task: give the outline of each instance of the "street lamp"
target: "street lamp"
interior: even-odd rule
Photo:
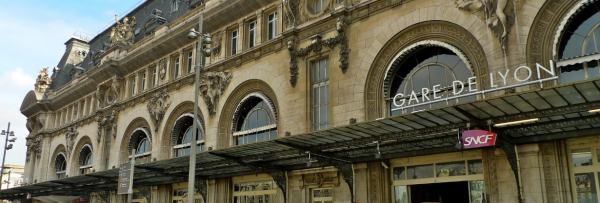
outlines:
[[[212,40],[209,33],[202,33],[203,27],[203,12],[201,12],[199,16],[199,28],[196,32],[194,28],[190,28],[190,32],[187,37],[190,39],[198,39],[197,51],[196,56],[195,75],[194,116],[194,120],[192,136],[192,142],[190,146],[190,161],[189,166],[188,189],[188,195],[187,202],[190,203],[195,202],[194,198],[195,190],[195,180],[196,158],[197,137],[198,125],[198,105],[199,87],[199,83],[200,73],[204,68],[201,61],[202,57],[206,56],[210,56],[212,49],[208,47],[203,49],[202,50],[203,44],[212,44]]]
[[[4,129],[0,134],[1,135],[6,135],[6,139],[5,143],[4,152],[2,163],[2,167],[1,170],[3,175],[3,172],[5,163],[6,151],[12,149],[13,145],[12,143],[10,144],[7,143],[10,142],[15,142],[17,138],[13,138],[9,139],[8,140],[9,136],[15,136],[14,133],[14,131],[10,131],[10,121],[8,124],[8,129],[5,131]],[[2,188],[2,184],[0,184],[0,191]],[[0,176],[1,178],[1,174]]]

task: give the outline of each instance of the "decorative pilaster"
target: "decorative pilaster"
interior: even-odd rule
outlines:
[[[257,26],[257,31],[258,35],[256,38],[256,46],[260,45],[262,43],[262,39],[263,35],[262,33],[265,33],[265,30],[262,28],[264,28],[263,23],[264,9],[262,9],[256,12]]]
[[[245,24],[244,20],[240,20],[239,22],[238,20],[238,37],[237,44],[238,44],[236,53],[238,54],[242,52],[244,50],[243,45],[244,45],[243,40],[245,36],[244,26]]]

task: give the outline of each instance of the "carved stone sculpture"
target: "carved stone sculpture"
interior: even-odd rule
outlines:
[[[46,90],[50,85],[52,81],[48,74],[48,68],[43,68],[42,72],[41,70],[40,73],[40,74],[36,80],[36,84],[34,86],[36,91],[44,93]],[[57,71],[59,70],[54,70]]]
[[[32,154],[33,153],[35,154],[37,159],[41,158],[41,146],[42,136],[38,136],[34,138],[28,138],[27,141],[26,145],[27,147],[26,158],[26,162],[28,162],[30,161],[30,157]]]
[[[222,45],[222,41],[224,34],[225,36],[225,31],[220,31],[216,33],[213,36],[214,42],[213,40],[212,52],[211,57],[213,61],[219,58],[220,56]]]
[[[73,105],[73,114],[72,116],[73,120],[77,119],[78,111],[79,107],[79,103],[77,102],[76,101]]]
[[[343,73],[346,72],[349,65],[349,53],[350,51],[348,42],[350,42],[346,36],[347,24],[351,23],[348,18],[344,17],[338,17],[336,24],[336,30],[338,31],[338,35],[334,37],[324,40],[322,40],[320,35],[316,35],[311,37],[312,41],[308,47],[296,50],[297,39],[293,38],[290,38],[287,43],[288,50],[290,51],[290,75],[291,73],[290,83],[292,87],[296,86],[298,78],[298,62],[297,58],[306,58],[312,51],[316,54],[320,53],[323,47],[328,47],[332,49],[338,44],[340,44],[340,67]]]
[[[155,128],[155,132],[159,131],[158,130],[158,127],[167,110],[171,103],[169,99],[170,95],[166,92],[156,92],[150,99],[149,103],[147,104],[147,108],[150,115],[154,123]]]
[[[119,95],[120,91],[121,88],[123,84],[123,80],[121,79],[116,78],[118,77],[114,77],[112,81],[111,87],[112,89],[116,94],[117,95]]]
[[[233,75],[227,71],[213,71],[204,73],[200,79],[199,84],[200,93],[203,97],[206,104],[210,115],[214,115],[216,112],[216,106],[218,103],[219,99],[223,92],[230,82]]]
[[[166,59],[161,59],[158,64],[159,72],[159,76],[160,80],[164,80],[166,76],[167,71],[166,70]]]
[[[98,134],[97,141],[100,142],[101,140],[102,131],[103,129],[108,127],[112,127],[112,135],[114,139],[116,139],[117,127],[118,118],[117,115],[120,111],[116,109],[113,109],[110,114],[108,114],[103,117],[99,114],[96,118],[96,122],[98,123]]]
[[[111,28],[110,41],[110,45],[111,47],[115,46],[119,46],[124,48],[128,48],[130,46],[134,43],[134,31],[137,24],[135,17],[132,17],[131,21],[130,22],[128,17],[123,18],[122,22],[121,24],[118,20],[118,15],[115,15],[115,20],[117,21],[117,25],[115,27]]]
[[[506,46],[508,34],[508,32],[515,23],[516,19],[514,7],[514,1],[504,0],[454,0],[455,5],[460,9],[468,12],[472,13],[477,16],[487,24],[491,31],[498,39],[501,46],[503,50],[506,50]]]
[[[297,2],[293,2],[293,0],[283,0],[283,13],[284,13],[283,17],[284,23],[287,27],[288,28],[292,28],[298,25],[299,19],[296,18],[299,17],[298,12],[298,4]]]
[[[66,148],[68,157],[72,156],[71,155],[71,151],[73,150],[75,139],[79,133],[78,132],[76,127],[69,127],[65,135],[66,143]]]

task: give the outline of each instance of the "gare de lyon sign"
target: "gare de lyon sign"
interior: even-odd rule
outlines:
[[[497,74],[503,81],[503,86],[501,87],[494,83],[494,73],[490,73],[490,82],[492,89],[484,90],[478,90],[477,87],[476,77],[471,77],[465,82],[458,80],[453,81],[451,86],[452,92],[444,95],[441,91],[441,84],[434,85],[431,89],[427,88],[422,88],[420,94],[420,101],[414,89],[408,97],[408,102],[405,95],[401,93],[396,94],[393,99],[393,104],[397,107],[391,110],[396,111],[401,110],[404,114],[404,109],[436,103],[480,94],[485,98],[485,93],[538,83],[549,81],[558,79],[554,66],[553,61],[550,61],[550,67],[548,69],[536,63],[537,75],[540,79],[532,81],[528,81],[531,77],[533,73],[532,69],[527,66],[521,66],[515,69],[513,73],[514,79],[520,83],[507,86],[507,77],[511,71],[508,69],[503,73],[498,70]],[[470,130],[462,132],[462,146],[464,149],[491,146],[495,145],[497,134],[492,132],[481,130]],[[541,79],[541,71],[543,71],[551,75],[551,77]],[[519,76],[518,74],[522,70],[528,74]],[[512,123],[519,123],[518,122],[510,122]]]

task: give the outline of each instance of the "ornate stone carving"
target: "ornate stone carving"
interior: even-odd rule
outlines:
[[[75,139],[79,133],[76,127],[69,127],[68,129],[67,127],[67,131],[65,134],[66,144],[66,148],[68,157],[71,157],[71,151],[73,150]]]
[[[300,15],[299,14],[298,12],[299,8],[299,2],[295,0],[283,0],[283,14],[284,12],[283,18],[284,22],[283,20],[284,25],[289,29],[299,25],[300,19],[298,19]]]
[[[111,47],[116,46],[124,48],[128,48],[129,46],[133,45],[134,41],[134,31],[137,24],[136,18],[134,17],[133,16],[130,22],[128,17],[123,18],[122,22],[121,24],[118,20],[118,15],[115,15],[116,25],[116,26],[112,28],[110,35],[110,45]]]
[[[103,202],[106,203],[110,202],[110,191],[101,191],[97,193],[98,196],[100,200],[99,202]]]
[[[216,113],[216,106],[218,103],[220,97],[223,93],[224,89],[227,87],[231,80],[232,74],[227,71],[210,71],[212,72],[207,72],[202,75],[199,82],[199,88],[201,96],[203,96],[204,100],[207,105],[208,111],[211,116]]]
[[[506,46],[508,34],[509,31],[516,22],[515,18],[514,1],[506,0],[454,0],[455,5],[460,9],[465,11],[470,12],[477,16],[489,26],[490,30],[498,39],[500,43],[503,50],[506,50]]]
[[[123,79],[119,79],[115,76],[112,80],[112,82],[111,86],[112,90],[116,93],[117,97],[120,93],[121,88],[123,85]]]
[[[41,70],[40,73],[40,74],[36,80],[36,84],[34,86],[36,91],[42,93],[46,91],[46,90],[50,85],[52,81],[48,74],[48,68],[43,68],[42,72]]]
[[[334,184],[335,188],[339,186],[339,181],[337,184],[335,181],[335,177],[328,176],[326,177],[322,174],[324,173],[315,173],[313,177],[304,179],[306,184],[313,184],[320,188],[321,187],[326,183],[330,183]]]
[[[556,171],[558,165],[555,159],[556,155],[555,149],[554,142],[550,141],[552,142],[547,142],[541,143],[540,150],[542,157],[544,178],[546,190],[546,196],[547,202],[552,203],[556,203],[560,202],[559,185],[559,177]]]
[[[141,187],[135,188],[138,189],[140,196],[145,198],[146,200],[146,202],[151,202],[152,190],[151,186],[145,186]]]
[[[146,34],[148,35],[154,32],[156,28],[157,28],[167,22],[167,20],[166,19],[162,17],[162,11],[156,8],[151,11],[151,15],[150,15],[145,19],[143,24],[143,28]]]
[[[308,47],[295,50],[295,46],[299,41],[294,37],[289,38],[287,43],[287,47],[289,51],[290,55],[290,83],[292,87],[296,86],[298,78],[298,58],[302,58],[304,59],[312,52],[319,55],[323,47],[327,47],[333,50],[336,45],[339,44],[341,45],[340,50],[340,67],[343,73],[347,72],[350,51],[348,43],[348,39],[346,36],[346,28],[350,21],[347,17],[339,17],[336,23],[336,28],[338,35],[334,37],[324,40],[322,40],[320,35],[316,35],[311,37],[312,41]]]
[[[155,128],[155,132],[159,131],[158,130],[158,127],[164,116],[168,107],[170,106],[171,102],[169,99],[170,95],[166,92],[156,92],[150,99],[149,103],[147,104],[147,108],[151,118],[153,120]]]
[[[424,22],[413,25],[405,29],[391,38],[379,52],[375,58],[372,64],[367,77],[365,87],[365,103],[367,120],[373,120],[382,117],[382,110],[386,109],[383,92],[383,81],[387,75],[386,70],[389,64],[394,63],[394,59],[397,53],[409,46],[423,40],[443,38],[446,43],[453,45],[460,49],[469,59],[472,63],[473,70],[475,71],[475,75],[478,79],[477,83],[481,89],[488,89],[489,83],[489,75],[487,60],[485,53],[477,40],[473,35],[463,28],[457,25],[445,22],[434,21]]]
[[[29,162],[31,157],[32,153],[35,154],[37,159],[41,158],[41,146],[42,136],[37,136],[34,138],[27,139],[27,143],[26,144],[27,148],[26,157],[26,162]]]
[[[160,80],[164,80],[166,76],[167,71],[166,70],[166,59],[161,59],[158,64],[159,74],[159,76]]]
[[[103,129],[105,128],[112,127],[112,133],[113,139],[116,139],[117,127],[118,119],[117,115],[120,111],[117,109],[113,109],[110,114],[106,114],[103,119],[103,117],[99,114],[96,118],[96,122],[98,123],[98,131],[97,142],[100,142]]]
[[[79,102],[75,102],[73,105],[73,111],[72,115],[73,114],[72,116],[74,121],[77,117],[79,108]]]
[[[354,172],[353,165],[352,163],[348,163],[337,160],[332,159],[319,156],[315,156],[316,159],[324,165],[322,166],[334,166],[341,173],[342,177],[344,180],[348,185],[350,190],[351,198],[350,202],[354,202],[355,198],[354,189]]]
[[[214,39],[212,47],[212,51],[211,58],[213,61],[219,58],[220,58],[222,45],[222,41],[224,34],[225,36],[226,31],[219,31],[213,35],[213,39]]]

